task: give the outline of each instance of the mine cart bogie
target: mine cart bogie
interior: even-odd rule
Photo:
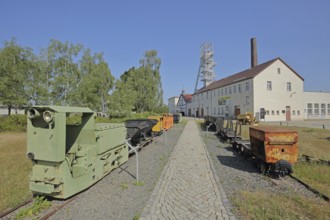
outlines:
[[[154,119],[131,119],[126,121],[127,135],[127,137],[126,137],[133,146],[137,146],[138,145],[143,146],[152,141],[153,135],[152,130],[153,126],[157,124],[158,120]]]
[[[216,123],[215,121],[216,127],[216,131],[222,142],[227,142],[231,143],[235,136],[235,129],[237,121],[238,120],[229,119],[221,117],[217,118],[216,119]]]
[[[209,116],[205,116],[204,119],[204,124],[206,128],[207,126],[208,130],[213,131],[217,131],[217,124],[216,126],[217,117]]]
[[[181,113],[175,113],[177,114],[173,114],[173,122],[175,123],[179,123],[183,120],[182,119]]]
[[[115,168],[124,163],[128,160],[128,149],[124,142],[126,137],[126,129],[124,124],[95,124],[94,117],[94,112],[87,108],[52,106],[37,106],[28,110],[27,134],[27,155],[32,161],[32,171],[29,177],[29,188],[35,194],[45,195],[57,198],[65,199],[87,188],[101,179]]]

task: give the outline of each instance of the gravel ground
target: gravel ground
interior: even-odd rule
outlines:
[[[139,164],[139,181],[135,180],[136,170],[136,156],[132,155],[126,163],[113,171],[93,186],[77,195],[77,198],[49,218],[54,220],[63,219],[106,219],[127,220],[139,217],[151,194],[163,169],[165,166],[181,134],[185,124],[181,123],[173,126],[170,130],[166,132],[166,147],[165,144],[165,133],[155,138],[153,142],[143,148],[138,152]],[[53,207],[63,203],[66,201],[54,200],[52,203]],[[14,217],[9,215],[8,220]],[[45,213],[40,214],[44,215]]]
[[[276,180],[261,175],[252,161],[244,158],[232,149],[231,145],[226,143],[221,143],[217,137],[213,132],[208,132],[202,131],[202,135],[206,146],[215,167],[216,173],[220,179],[219,183],[223,188],[231,202],[233,201],[233,197],[239,196],[239,191],[244,191],[253,192],[259,190],[269,191],[274,193],[289,194],[293,195],[298,194],[302,195],[319,203],[325,202],[307,189],[301,184],[287,176],[284,179]],[[236,210],[231,210],[237,215],[238,215]]]

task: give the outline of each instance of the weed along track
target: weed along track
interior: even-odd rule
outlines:
[[[330,202],[330,201],[329,197],[324,194],[316,189],[312,187],[308,184],[296,177],[292,175],[289,175],[290,177],[291,178],[298,182],[304,186],[309,190],[318,196],[319,196],[323,199],[328,202]]]
[[[0,214],[0,218],[3,219],[24,219],[30,217],[36,217],[41,220],[45,220],[49,218],[55,214],[58,211],[62,209],[77,198],[77,196],[75,196],[71,198],[66,200],[59,200],[55,202],[52,203],[53,198],[37,197],[33,198],[35,199],[30,199],[15,207],[5,212]]]
[[[14,212],[17,210],[18,210],[25,207],[32,202],[32,199],[29,199],[20,204],[4,212],[0,213],[0,219],[4,218],[4,219],[8,216],[9,216]]]

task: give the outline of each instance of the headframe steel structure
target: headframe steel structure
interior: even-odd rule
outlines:
[[[216,64],[213,59],[214,55],[213,46],[211,43],[205,42],[201,45],[200,52],[200,63],[199,70],[197,76],[194,93],[195,91],[196,93],[199,79],[203,82],[203,87],[207,86],[208,85],[215,79],[216,75],[214,69],[213,69]]]

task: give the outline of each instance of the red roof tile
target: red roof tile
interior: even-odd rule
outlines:
[[[182,96],[185,102],[188,103],[186,102],[191,102],[192,98],[192,94],[183,94]]]

